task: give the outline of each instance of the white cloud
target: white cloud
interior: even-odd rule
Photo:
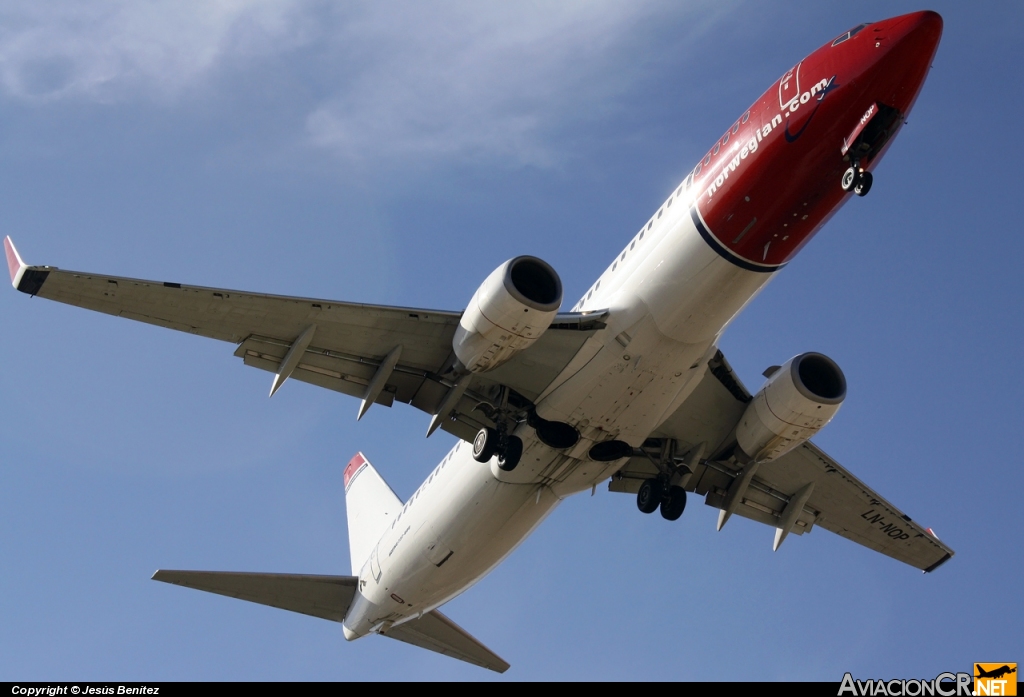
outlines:
[[[705,20],[688,27],[706,25],[709,9],[652,0],[580,0],[561,2],[425,2],[409,0],[342,4],[305,0],[112,0],[39,2],[18,0],[0,11],[0,87],[13,97],[38,103],[78,99],[114,102],[143,98],[174,101],[193,88],[217,84],[219,68],[256,69],[270,60],[305,62],[288,68],[288,75],[312,76],[301,139],[346,159],[408,161],[491,158],[515,164],[552,165],[561,155],[552,145],[554,132],[622,93],[631,78],[619,58],[651,50],[638,35],[652,28],[651,18],[666,17],[683,27],[682,14],[702,15]]]
[[[46,2],[16,0],[6,2],[0,12],[0,86],[13,97],[39,102],[79,97],[107,101],[135,98],[140,92],[148,96],[171,97],[202,80],[227,57],[265,54],[287,50],[309,40],[310,33],[301,13],[304,3],[293,0],[174,0],[166,2],[143,0],[57,0]]]
[[[650,11],[649,3],[577,2],[573,3],[432,4],[408,3],[389,5],[390,11],[373,11],[347,23],[333,39],[344,61],[359,68],[349,85],[310,113],[306,125],[312,141],[350,157],[482,155],[508,159],[514,162],[547,165],[555,155],[544,139],[570,104],[593,102],[599,95],[622,87],[624,75],[613,72],[613,59],[637,23]]]

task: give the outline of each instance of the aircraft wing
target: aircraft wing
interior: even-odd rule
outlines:
[[[776,548],[789,533],[801,535],[818,526],[929,573],[953,556],[954,551],[809,441],[780,457],[756,468],[733,513],[777,528]],[[703,378],[688,400],[657,429],[653,437],[676,439],[681,453],[703,441],[711,457],[696,464],[684,488],[705,498],[705,504],[725,510],[728,491],[742,477],[743,467],[731,458],[717,461],[714,453],[725,451],[734,428],[751,397],[720,352],[708,364]],[[649,457],[632,457],[610,484],[610,490],[635,493],[643,480],[656,475],[658,470]]]
[[[237,344],[234,354],[245,364],[284,376],[274,379],[273,390],[289,377],[364,399],[359,415],[373,402],[390,406],[397,400],[435,416],[443,405],[446,413],[431,423],[470,441],[482,425],[491,425],[475,406],[502,384],[533,401],[573,357],[589,336],[601,326],[602,315],[566,313],[557,316],[550,329],[532,346],[487,375],[474,375],[459,386],[449,371],[454,360],[452,340],[462,312],[368,305],[319,299],[279,296],[61,270],[55,267],[25,265],[8,237],[4,245],[13,285],[27,294],[113,315]]]

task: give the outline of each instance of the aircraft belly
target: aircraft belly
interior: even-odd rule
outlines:
[[[365,617],[350,616],[345,625],[358,632],[360,627],[367,631],[384,620],[393,625],[414,618],[437,607],[475,583],[515,549],[560,501],[545,487],[501,483],[492,476],[488,467],[472,459],[469,448],[462,448],[439,476],[412,501],[394,528],[385,533],[379,544],[382,574],[379,581],[367,577],[361,585]]]
[[[546,487],[515,485],[498,483],[493,512],[484,510],[478,517],[467,521],[452,539],[457,550],[443,566],[433,568],[419,580],[419,592],[424,607],[432,610],[456,596],[481,579],[516,549],[561,501]]]
[[[506,481],[548,483],[560,498],[579,492],[614,474],[618,464],[594,463],[586,454],[598,442],[617,438],[638,447],[693,389],[702,374],[708,353],[725,327],[773,276],[743,269],[722,258],[699,234],[690,216],[678,216],[670,230],[641,261],[621,272],[628,279],[610,287],[611,297],[595,300],[611,308],[608,327],[593,338],[604,344],[594,357],[571,376],[560,376],[557,387],[539,401],[537,411],[543,418],[568,422],[580,430],[581,442],[567,452],[556,452],[531,442],[524,451],[524,462],[511,474],[492,468],[496,477]],[[529,433],[517,433],[527,444]]]
[[[773,274],[745,270],[726,260],[705,242],[689,216],[681,217],[671,232],[650,253],[637,271],[642,281],[637,283],[635,294],[646,306],[661,333],[679,342],[690,344],[705,344],[715,340],[728,324],[771,278]]]

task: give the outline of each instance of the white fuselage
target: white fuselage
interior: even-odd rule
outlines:
[[[573,309],[579,311],[609,309],[607,326],[593,335],[563,372],[537,400],[537,413],[546,419],[568,422],[581,432],[580,443],[567,451],[555,451],[537,440],[534,430],[523,424],[515,432],[525,443],[521,462],[511,473],[498,469],[496,458],[488,465],[474,461],[469,443],[459,442],[423,483],[383,535],[360,573],[360,589],[345,621],[345,637],[352,639],[412,619],[441,605],[477,582],[517,547],[564,497],[590,488],[610,476],[627,461],[604,462],[591,461],[586,454],[594,443],[615,438],[637,446],[690,395],[703,372],[703,367],[724,328],[769,280],[772,274],[744,270],[723,258],[703,240],[691,219],[692,194],[681,187],[635,237]]]

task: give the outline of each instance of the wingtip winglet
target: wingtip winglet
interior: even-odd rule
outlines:
[[[12,241],[9,235],[4,238],[4,245],[6,258],[13,287],[17,289],[24,272],[27,267],[21,258]]]

